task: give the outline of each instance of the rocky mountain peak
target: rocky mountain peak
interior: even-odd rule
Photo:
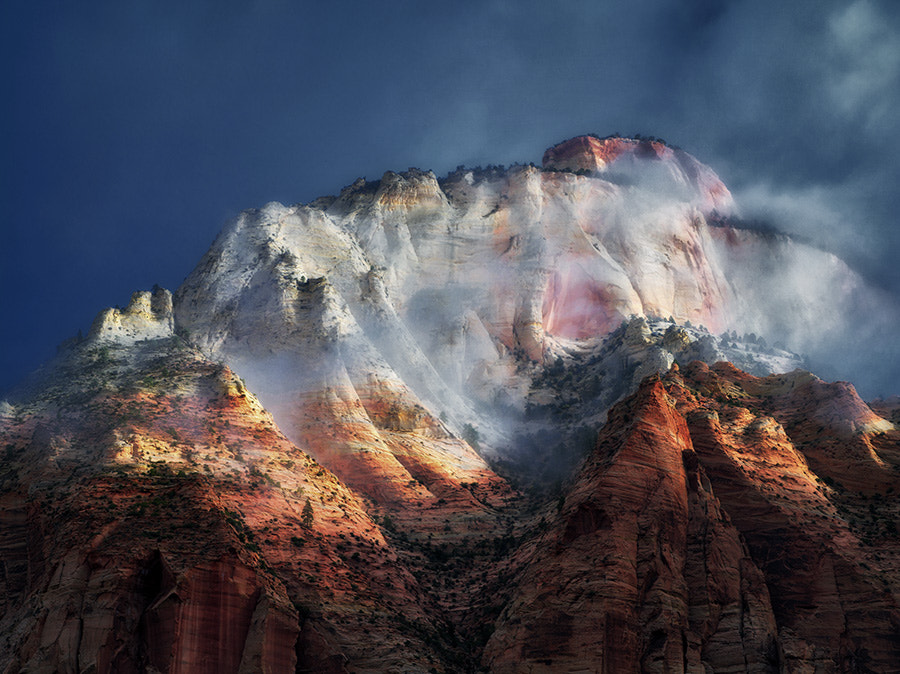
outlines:
[[[610,136],[603,139],[591,134],[566,140],[546,150],[541,161],[544,169],[604,175],[609,179],[625,185],[650,184],[656,189],[662,188],[669,193],[680,194],[682,199],[695,201],[704,213],[730,214],[736,211],[732,195],[721,179],[711,169],[683,150],[656,138]]]
[[[582,135],[563,141],[546,150],[543,156],[542,163],[543,168],[570,171],[586,170],[599,172],[607,170],[612,163],[624,154],[632,154],[644,159],[659,159],[673,156],[673,150],[664,143],[656,140],[640,140],[617,136],[602,138],[592,135]]]

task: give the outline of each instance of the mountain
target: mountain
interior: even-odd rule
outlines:
[[[336,195],[293,207],[272,203],[230,222],[174,295],[163,289],[135,293],[128,308],[101,311],[86,338],[70,340],[0,408],[0,670],[7,672],[410,672],[629,671],[888,672],[900,661],[900,503],[900,439],[890,398],[868,407],[848,383],[829,384],[805,371],[805,354],[827,354],[852,331],[895,320],[883,297],[837,257],[742,219],[730,193],[713,171],[685,152],[655,139],[583,136],[547,149],[542,165],[458,169],[444,178],[417,169],[356,181]]]

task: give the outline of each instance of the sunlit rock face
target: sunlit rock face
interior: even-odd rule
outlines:
[[[563,142],[547,150],[544,154],[542,163],[544,168],[577,172],[584,171],[590,173],[605,174],[612,180],[645,179],[653,177],[663,178],[660,185],[672,190],[679,189],[685,194],[698,199],[703,209],[708,212],[715,210],[723,214],[731,214],[735,208],[733,199],[728,189],[712,170],[682,150],[668,146],[662,141],[654,139],[634,139],[618,137],[598,138],[594,136],[581,136]],[[629,175],[633,170],[647,174],[643,177]]]
[[[530,383],[523,363],[548,364],[574,343],[601,339],[631,316],[665,317],[719,331],[752,332],[801,353],[832,347],[858,315],[879,301],[838,258],[776,234],[742,228],[731,194],[714,172],[686,153],[658,141],[583,136],[547,149],[543,167],[460,169],[440,181],[428,171],[388,172],[378,181],[358,180],[335,196],[292,207],[274,203],[245,213],[228,225],[175,296],[175,319],[197,344],[240,370],[292,439],[304,443],[308,403],[321,406],[323,391],[343,401],[328,414],[362,405],[386,385],[402,407],[428,409],[430,433],[458,433],[470,422],[495,446],[510,434],[491,408],[499,401],[522,413]],[[350,423],[340,437],[374,437],[383,433],[362,416]],[[341,454],[359,453],[350,440]]]

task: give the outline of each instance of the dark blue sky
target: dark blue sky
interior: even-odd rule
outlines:
[[[444,173],[459,165],[538,161],[547,145],[586,132],[653,134],[681,146],[718,171],[748,213],[760,214],[841,254],[876,283],[900,295],[900,195],[900,6],[891,1],[823,2],[632,0],[617,2],[296,2],[54,2],[7,0],[0,5],[3,95],[0,141],[0,316],[0,392],[54,354],[56,343],[88,327],[99,309],[127,302],[131,292],[158,284],[175,289],[199,259],[229,216],[273,200],[294,204],[336,192],[356,178],[416,166]]]

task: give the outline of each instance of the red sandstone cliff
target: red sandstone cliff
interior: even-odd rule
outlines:
[[[713,369],[698,363],[645,382],[634,396],[614,407],[591,456],[561,503],[552,524],[518,550],[515,589],[486,648],[483,662],[492,671],[632,671],[756,671],[760,672],[893,671],[900,659],[897,557],[900,547],[896,527],[900,433],[884,425],[844,384],[825,384],[802,372],[756,379],[723,362]],[[835,437],[843,439],[843,460],[824,463],[829,472],[820,476],[811,469],[817,457],[838,453]],[[888,459],[859,457],[860,450],[875,438]],[[803,419],[819,419],[813,432],[797,418],[799,408]],[[865,492],[849,491],[844,483],[865,484]],[[796,440],[781,423],[796,429]]]
[[[457,646],[447,640],[446,611],[469,604],[465,596],[450,598],[457,585],[435,588],[435,571],[421,562],[422,546],[404,542],[405,537],[480,540],[498,525],[494,509],[512,494],[490,471],[469,475],[466,489],[441,466],[430,466],[413,431],[396,441],[407,448],[411,499],[367,502],[284,437],[239,378],[171,338],[123,349],[119,344],[87,344],[58,367],[52,383],[2,424],[3,488],[0,500],[0,630],[4,671],[192,672],[383,671],[392,667],[440,668]]]

